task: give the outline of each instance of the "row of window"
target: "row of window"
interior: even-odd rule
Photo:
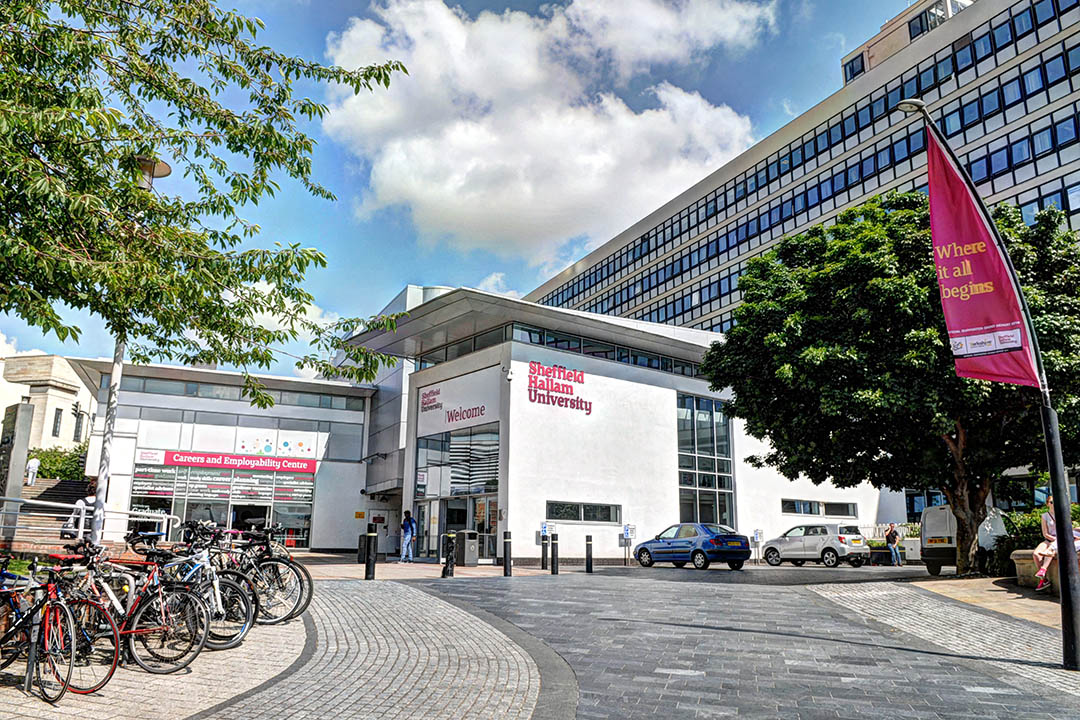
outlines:
[[[546,519],[553,521],[569,521],[599,523],[611,523],[618,524],[622,522],[621,505],[551,501],[546,502]]]
[[[120,390],[125,391],[227,400],[242,400],[242,390],[241,386],[199,382],[190,382],[124,375],[121,379]],[[306,407],[363,411],[365,407],[365,399],[361,397],[352,397],[288,391],[268,390],[276,405],[294,405]],[[108,389],[111,376],[103,373],[100,388]]]
[[[715,191],[610,256],[586,273],[571,280],[542,299],[542,304],[568,305],[579,295],[615,276],[639,259],[685,233],[697,234],[697,224],[709,220],[721,210],[801,165],[815,155],[843,141],[889,113],[901,99],[925,93],[956,73],[974,67],[975,63],[1012,44],[1017,38],[1027,36],[1033,30],[1032,17],[1035,24],[1042,25],[1054,19],[1058,13],[1076,7],[1078,0],[1045,0],[1038,0],[1019,9],[1012,19],[965,43],[961,41],[938,61],[892,89],[881,88],[849,108],[850,113],[789,147],[778,157],[740,179],[729,181],[725,188]]]
[[[147,421],[181,423],[230,427],[254,428],[303,432],[328,432],[362,438],[364,425],[360,423],[344,423],[304,419],[185,410],[151,407],[140,407],[125,404],[117,406],[117,419],[139,419]]]
[[[909,37],[912,41],[936,27],[947,19],[945,0],[939,0],[938,2],[918,14],[908,22]],[[954,13],[970,5],[973,0],[951,0]]]
[[[572,334],[550,331],[516,323],[488,331],[448,346],[444,346],[420,357],[419,368],[422,370],[503,341],[514,341],[549,347],[555,349],[691,377],[697,374],[696,364],[641,350],[612,344]]]
[[[980,183],[1028,163],[1049,153],[1077,142],[1077,117],[1071,116],[1032,133],[1028,136],[1013,140],[1005,146],[992,151],[982,149],[983,154],[968,162],[968,169],[974,182]],[[979,153],[979,149],[968,154],[969,158]]]
[[[857,503],[824,502],[792,499],[781,499],[781,510],[783,514],[820,515],[834,517],[858,517]]]
[[[731,458],[731,432],[730,423],[722,401],[682,394],[677,394],[677,431],[679,452],[687,455],[694,454],[716,458]],[[715,469],[730,474],[731,469],[730,461],[719,465],[714,465]],[[680,468],[687,464],[680,454],[679,462]]]

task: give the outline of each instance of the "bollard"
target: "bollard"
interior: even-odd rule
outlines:
[[[375,580],[375,569],[377,550],[377,538],[376,525],[370,522],[367,529],[366,540],[365,580]]]
[[[511,531],[504,531],[503,536],[503,573],[504,577],[508,577],[512,576],[511,534]]]
[[[455,558],[456,542],[455,544],[456,533],[447,533],[446,552],[446,558],[441,577],[446,578],[450,578],[454,577]]]
[[[366,563],[366,550],[367,546],[366,537],[366,533],[363,532],[358,535],[358,540],[356,560],[357,564]]]
[[[541,569],[544,570],[548,569],[548,549],[549,537],[546,535],[541,535]]]
[[[593,541],[591,535],[586,535],[585,573],[593,573]]]
[[[558,563],[558,534],[554,532],[551,536],[551,574],[555,575],[559,574]]]

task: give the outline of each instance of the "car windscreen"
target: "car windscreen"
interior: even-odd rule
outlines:
[[[840,526],[838,529],[840,534],[851,535],[860,535],[861,533],[858,526]]]
[[[706,524],[702,526],[710,533],[714,535],[720,535],[735,534],[736,531],[732,528],[726,526],[713,524]]]

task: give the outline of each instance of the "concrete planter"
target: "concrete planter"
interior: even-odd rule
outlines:
[[[887,566],[891,565],[891,551],[887,548],[871,548],[870,555],[870,565]],[[900,547],[901,562],[907,562],[907,555],[903,546]]]
[[[921,560],[921,542],[920,538],[905,538],[901,542],[902,552],[908,560]]]

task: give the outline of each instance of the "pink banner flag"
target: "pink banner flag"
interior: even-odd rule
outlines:
[[[958,376],[1039,387],[1039,377],[1030,336],[1024,318],[1020,298],[1012,281],[1004,251],[996,242],[992,222],[933,127],[927,125],[927,138],[930,217],[934,258],[946,324]]]

